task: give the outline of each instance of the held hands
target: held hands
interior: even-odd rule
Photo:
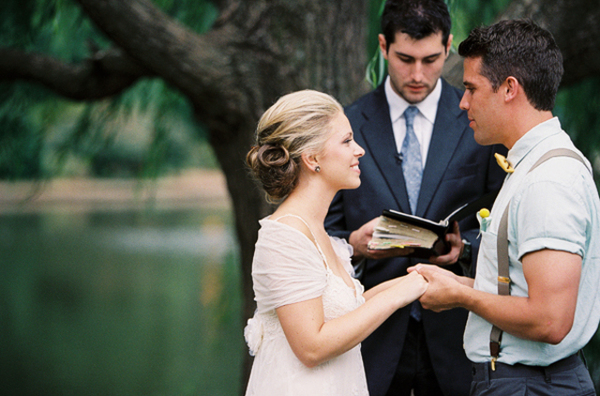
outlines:
[[[450,246],[450,251],[445,255],[429,258],[434,265],[419,264],[408,268],[409,275],[400,278],[397,284],[399,293],[404,300],[402,305],[406,305],[418,298],[424,308],[439,312],[458,306],[456,299],[457,289],[463,286],[472,286],[472,279],[460,277],[452,272],[439,267],[438,265],[449,265],[457,262],[463,248],[463,244],[460,233],[458,222],[453,222],[452,231],[446,235],[446,240]],[[354,259],[368,258],[373,259],[379,259],[398,256],[405,256],[411,254],[414,250],[409,248],[404,249],[370,250],[368,246],[379,218],[375,218],[367,223],[357,230],[350,234],[349,243],[354,247]]]
[[[439,312],[459,306],[457,299],[460,287],[467,285],[468,281],[462,279],[452,272],[434,265],[419,264],[407,269],[410,274],[417,272],[423,276],[428,283],[427,291],[421,296],[419,300],[424,308]]]
[[[420,297],[425,293],[428,288],[428,283],[426,279],[421,275],[415,271],[403,277],[399,284],[399,288],[406,294],[409,299],[408,303],[412,302]]]
[[[400,248],[384,250],[373,250],[368,248],[368,245],[372,238],[375,227],[378,221],[378,217],[365,224],[357,230],[351,233],[349,237],[349,243],[353,246],[355,259],[360,259],[364,258],[373,259],[380,259],[399,256],[405,256],[412,253],[414,249],[408,248],[400,249]]]

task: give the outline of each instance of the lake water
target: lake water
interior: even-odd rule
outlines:
[[[240,316],[241,300],[238,254],[229,209],[138,209],[107,211],[57,211],[3,214],[0,218],[0,378],[4,395],[34,396],[103,395],[135,396],[166,395],[237,395],[240,391],[241,365],[245,347]]]
[[[177,209],[67,210],[0,213],[0,381],[3,395],[34,396],[131,396],[194,395],[227,396],[241,394],[241,362],[247,351],[242,335],[239,261],[229,208],[186,208]],[[598,389],[600,384],[600,338],[598,334],[586,349],[591,372]]]

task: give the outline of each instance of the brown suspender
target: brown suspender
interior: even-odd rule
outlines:
[[[503,214],[499,225],[497,237],[498,273],[498,295],[510,295],[509,261],[508,240],[508,214],[510,205],[509,201]],[[578,160],[586,166],[582,158],[576,153],[569,149],[553,149],[544,154],[531,168],[528,173],[532,171],[544,162],[551,158],[561,156],[570,157]],[[502,332],[497,326],[493,325],[490,337],[491,368],[495,371],[495,363],[499,356]]]

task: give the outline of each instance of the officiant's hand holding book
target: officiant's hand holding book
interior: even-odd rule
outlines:
[[[443,220],[436,222],[423,218],[393,210],[384,210],[375,228],[372,239],[369,244],[369,249],[375,250],[402,249],[412,249],[410,256],[426,259],[446,254],[450,252],[450,245],[446,240],[446,236],[451,230],[457,214],[468,205],[464,205],[453,212]]]
[[[393,210],[384,210],[374,229],[373,236],[368,246],[370,250],[409,249],[414,250],[409,256],[427,259],[449,254],[452,245],[456,245],[460,239],[460,232],[457,225],[455,230],[453,224],[475,213],[483,207],[491,207],[498,191],[494,191],[472,202],[460,206],[446,217],[438,222]],[[459,240],[449,244],[446,237],[450,233],[455,233],[459,236],[451,238]]]

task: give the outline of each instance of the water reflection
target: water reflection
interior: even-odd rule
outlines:
[[[175,209],[171,210],[131,210],[112,212],[56,212],[0,215],[0,376],[5,394],[26,395],[232,395],[239,393],[241,362],[244,347],[241,335],[239,270],[229,210]]]
[[[94,231],[94,237],[100,245],[104,245],[113,249],[117,249],[127,252],[180,253],[186,253],[207,256],[212,259],[210,264],[223,264],[223,257],[231,250],[232,242],[231,234],[224,226],[220,218],[212,216],[211,224],[205,224],[197,228],[165,229],[144,227],[146,228],[125,227],[121,228],[113,227],[108,227]]]

